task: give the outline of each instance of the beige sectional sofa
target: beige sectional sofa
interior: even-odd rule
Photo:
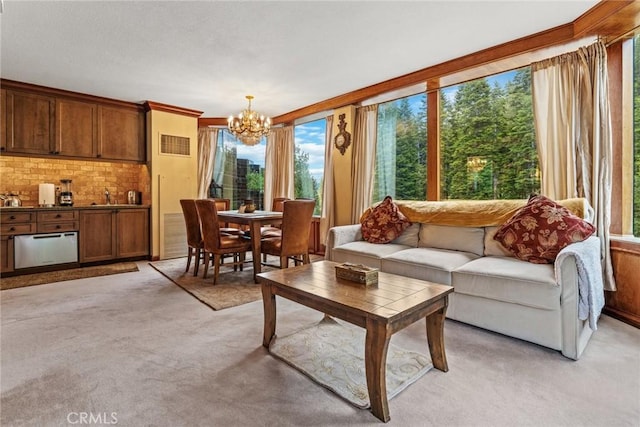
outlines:
[[[474,202],[469,212],[469,202],[396,202],[400,210],[414,223],[395,240],[386,244],[373,244],[363,240],[359,224],[334,227],[329,231],[325,258],[333,261],[359,263],[387,272],[454,286],[454,292],[450,298],[446,317],[561,351],[564,356],[577,360],[582,353],[592,333],[588,319],[580,320],[578,315],[579,295],[577,266],[575,256],[559,256],[556,264],[535,264],[517,259],[492,238],[499,226],[509,214],[491,215],[473,214],[474,209],[481,213],[493,209],[500,201]],[[580,251],[596,251],[599,260],[599,240],[593,236],[584,242],[571,244],[565,250],[575,245],[581,245]],[[590,221],[594,212],[582,198],[579,215]],[[523,201],[509,201],[516,208],[527,203]],[[421,213],[432,211],[435,205],[438,213],[426,216]]]

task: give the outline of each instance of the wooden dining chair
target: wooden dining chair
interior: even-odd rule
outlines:
[[[276,256],[280,258],[280,268],[288,268],[289,260],[293,258],[295,266],[299,263],[306,264],[310,263],[309,252],[309,232],[316,201],[305,199],[300,199],[296,200],[288,200],[283,203],[283,217],[281,225],[281,235],[277,237],[264,238],[261,242],[261,253]]]
[[[233,235],[242,234],[242,231],[237,227],[232,227],[228,222],[220,221],[220,232]],[[230,199],[220,198],[214,198],[210,200],[212,200],[215,202],[217,211],[223,211],[230,210]]]
[[[194,276],[197,276],[201,257],[202,257],[203,242],[199,218],[195,202],[195,199],[181,199],[180,202],[185,222],[186,228],[188,251],[188,257],[185,272],[189,271],[190,265],[193,257],[195,256]]]
[[[261,238],[272,238],[281,236],[281,224],[274,224],[261,227]],[[279,197],[273,199],[272,204],[272,211],[277,212],[283,212],[284,202],[292,199],[285,197]],[[267,263],[267,254],[263,254],[263,263]]]
[[[251,242],[240,235],[233,235],[225,234],[220,231],[220,226],[215,201],[207,199],[201,199],[195,201],[200,220],[203,243],[204,259],[205,268],[203,278],[206,278],[209,264],[213,255],[214,277],[213,285],[217,283],[222,255],[232,255],[234,270],[238,268],[242,271],[246,253],[251,247]]]

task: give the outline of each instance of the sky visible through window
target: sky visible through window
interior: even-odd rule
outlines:
[[[324,161],[325,141],[326,121],[322,119],[295,126],[295,145],[309,155],[309,173],[320,183],[324,174]]]
[[[311,175],[319,181],[322,179],[324,170],[325,129],[325,120],[319,120],[295,126],[295,144],[300,147],[304,152],[309,153],[309,167]],[[248,146],[241,144],[237,144],[237,157],[240,159],[247,159],[256,164],[264,165],[265,157],[266,144],[264,140],[259,145],[253,146]]]

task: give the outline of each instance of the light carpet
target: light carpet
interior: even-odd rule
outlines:
[[[324,317],[320,322],[283,337],[275,337],[272,341],[269,349],[272,354],[299,370],[316,382],[334,392],[357,407],[364,409],[370,407],[364,358],[365,329]],[[390,400],[411,384],[417,380],[433,367],[431,360],[424,355],[390,344],[388,348],[386,368],[386,376],[387,398]]]
[[[63,281],[81,279],[122,273],[139,271],[137,265],[132,262],[120,263],[62,270],[38,273],[9,277],[0,279],[0,290],[45,284]]]
[[[186,257],[159,261],[150,263],[151,266],[203,303],[215,310],[220,310],[240,305],[262,299],[261,286],[253,282],[253,269],[250,263],[245,264],[242,271],[233,271],[233,268],[225,265],[221,266],[217,284],[213,286],[213,268],[209,269],[207,278],[203,279],[204,266],[200,266],[198,277],[193,275],[193,261],[189,271],[185,273]],[[263,267],[263,271],[268,271],[272,267]]]

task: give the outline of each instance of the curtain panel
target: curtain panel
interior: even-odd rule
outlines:
[[[218,129],[205,127],[198,128],[198,197],[200,199],[208,198],[209,187],[213,177],[213,169],[218,137]]]
[[[333,169],[333,115],[328,115],[326,119],[325,144],[324,173],[322,188],[322,207],[320,223],[320,241],[325,242],[328,230],[335,225],[335,193]]]
[[[359,223],[360,215],[370,206],[372,195],[375,172],[377,120],[378,104],[356,108],[354,136],[353,140],[352,175],[352,184],[353,194],[351,212],[351,222],[355,224]]]
[[[281,197],[294,198],[294,130],[292,125],[287,127],[272,129],[267,138],[265,168],[264,208],[270,210],[275,197]]]
[[[541,173],[541,193],[555,200],[576,197],[585,197],[595,210],[595,225],[600,239],[605,286],[606,290],[616,290],[611,261],[609,231],[611,218],[612,140],[608,90],[607,56],[605,43],[599,42],[572,52],[532,64],[532,89],[537,146]]]

